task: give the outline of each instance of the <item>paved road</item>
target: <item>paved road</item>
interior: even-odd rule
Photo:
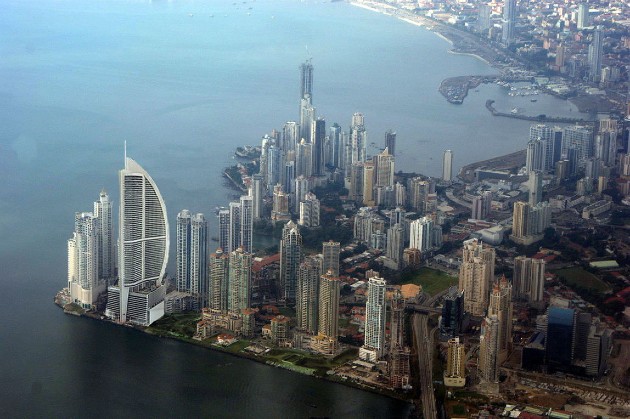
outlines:
[[[472,204],[459,198],[455,197],[455,196],[452,189],[447,189],[446,192],[447,199],[459,205],[467,208],[472,209]]]
[[[419,364],[419,377],[423,415],[424,419],[437,419],[437,414],[434,392],[432,374],[432,357],[433,343],[430,337],[428,327],[428,316],[417,313],[413,315],[413,329]]]

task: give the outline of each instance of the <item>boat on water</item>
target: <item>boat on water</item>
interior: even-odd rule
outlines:
[[[537,102],[537,99],[532,99],[529,101],[533,102]]]

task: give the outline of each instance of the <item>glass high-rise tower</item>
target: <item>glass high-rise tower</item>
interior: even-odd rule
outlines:
[[[119,284],[108,288],[108,302],[106,314],[122,323],[128,322],[141,325],[149,325],[164,315],[164,298],[166,289],[163,280],[168,260],[169,248],[169,228],[165,204],[156,184],[149,174],[133,159],[125,157],[125,166],[119,173],[120,198],[119,217]]]

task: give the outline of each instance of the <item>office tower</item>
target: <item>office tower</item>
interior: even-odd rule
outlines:
[[[323,272],[332,272],[332,276],[339,276],[340,256],[340,243],[331,240],[327,242],[323,242],[322,248],[323,262]]]
[[[490,383],[498,383],[499,379],[499,323],[497,316],[492,315],[484,318],[481,329],[479,351],[479,364],[478,366],[480,378],[484,381]]]
[[[360,113],[353,113],[350,131],[351,157],[351,163],[354,164],[366,161],[367,134],[364,123],[364,116]]]
[[[219,231],[219,248],[224,249],[228,254],[227,249],[229,249],[231,244],[230,239],[230,210],[226,208],[221,208],[218,213]]]
[[[318,316],[318,334],[326,350],[333,353],[336,351],[338,335],[339,304],[340,294],[340,282],[338,277],[334,276],[330,271],[320,277],[320,286]]]
[[[394,187],[395,193],[395,205],[404,207],[406,204],[407,198],[407,194],[406,187],[402,184],[398,182],[397,182]]]
[[[313,91],[313,66],[310,59],[300,65],[300,72],[301,76],[300,81],[300,98],[304,98],[306,94],[312,97]]]
[[[302,237],[296,224],[290,221],[283,227],[282,236],[279,247],[280,259],[280,291],[282,299],[291,301],[295,301],[295,297],[298,269],[303,257],[302,246]]]
[[[253,200],[252,196],[245,195],[240,197],[240,236],[240,245],[246,253],[253,253]]]
[[[574,358],[575,340],[575,323],[576,314],[574,309],[555,307],[550,307],[548,311],[548,321],[546,337],[546,353],[548,366],[551,373],[557,369],[564,369],[568,367],[572,364]]]
[[[463,292],[457,289],[458,288],[454,286],[449,288],[444,298],[444,302],[442,308],[442,312],[440,324],[440,332],[444,335],[450,337],[457,337],[462,331],[462,324],[464,317],[464,297]]]
[[[374,163],[368,162],[362,163],[363,180],[363,184],[361,188],[363,192],[363,197],[362,201],[365,206],[375,206],[374,191],[375,167]]]
[[[534,206],[541,202],[542,202],[542,172],[538,171],[529,172],[528,186],[529,192],[529,198],[528,202],[530,206]]]
[[[300,128],[297,122],[293,121],[289,121],[284,124],[282,132],[282,149],[286,152],[291,151],[295,151],[297,145],[300,139]]]
[[[451,182],[452,180],[453,153],[451,150],[445,150],[443,156],[442,175],[442,179],[446,182]]]
[[[601,323],[590,325],[586,346],[586,375],[590,376],[599,377],[604,374],[607,368],[608,356],[610,352],[612,343],[611,330],[604,327]]]
[[[574,361],[585,361],[586,359],[588,337],[590,332],[591,325],[593,318],[590,313],[576,311],[575,320],[574,356]]]
[[[90,309],[97,299],[100,292],[104,291],[99,276],[99,220],[92,213],[86,212],[75,214],[75,223],[73,235],[67,242],[68,264],[68,288],[73,302],[84,308]]]
[[[504,46],[508,46],[513,43],[514,37],[514,29],[516,17],[516,0],[504,0],[503,16],[502,25],[502,42]]]
[[[264,177],[260,174],[254,174],[252,177],[252,181],[248,192],[252,199],[252,217],[255,222],[261,219],[263,215],[263,205],[264,187],[263,183]]]
[[[392,260],[395,264],[398,270],[402,264],[402,259],[404,247],[404,241],[405,235],[403,226],[400,224],[396,224],[387,230],[387,247],[386,256]]]
[[[512,320],[513,316],[512,295],[512,286],[503,275],[500,281],[494,283],[490,298],[488,309],[488,315],[497,317],[499,321],[498,347],[499,355],[499,363],[503,362],[507,359],[508,353],[512,346]]]
[[[448,340],[447,357],[447,365],[444,374],[444,384],[448,387],[464,387],[466,379],[465,370],[466,357],[464,344],[459,342],[459,337],[455,337]]]
[[[408,190],[409,194],[409,203],[412,208],[417,211],[421,212],[425,212],[425,203],[428,195],[433,192],[435,192],[431,190],[431,182],[418,177],[412,178],[409,182],[409,186]]]
[[[298,274],[296,294],[296,327],[301,330],[313,334],[317,333],[318,327],[319,287],[321,272],[321,268],[319,259],[315,257],[308,257],[300,264]]]
[[[423,217],[422,218],[412,221],[410,225],[410,242],[409,247],[416,249],[423,253],[433,249],[433,236],[434,222],[431,218]]]
[[[169,251],[169,227],[164,201],[155,183],[149,174],[138,164],[133,159],[125,157],[125,167],[119,173],[120,196],[119,235],[119,279],[118,286],[111,286],[108,290],[108,306],[105,314],[123,323],[129,322],[147,327],[164,315],[164,297],[167,289],[163,282]]]
[[[228,307],[228,289],[229,267],[229,255],[223,252],[221,248],[218,248],[214,253],[210,255],[209,262],[209,286],[208,307],[213,310],[227,311]]]
[[[491,211],[492,196],[492,192],[488,191],[484,191],[480,196],[473,197],[472,204],[472,219],[481,220],[485,220],[489,215]]]
[[[386,302],[385,300],[386,284],[385,280],[377,277],[369,278],[368,285],[368,299],[366,304],[364,344],[360,349],[359,354],[360,358],[374,363],[383,357],[385,349]]]
[[[306,194],[303,202],[300,203],[299,220],[298,224],[309,228],[314,227],[319,227],[320,223],[320,202],[317,198],[315,194],[310,192]]]
[[[349,180],[349,199],[350,199],[356,202],[362,202],[363,200],[364,169],[364,163],[352,163]]]
[[[295,195],[295,213],[299,214],[300,207],[300,203],[304,201],[306,196],[310,189],[309,180],[303,176],[298,176],[295,180],[294,185]]]
[[[495,249],[486,247],[476,239],[471,239],[463,242],[463,253],[459,276],[459,290],[464,292],[464,310],[474,316],[483,316],[488,304],[488,296],[490,284],[494,278],[495,256]]]
[[[259,168],[260,166],[260,172],[264,177],[264,184],[267,185],[269,184],[267,176],[268,176],[268,151],[271,146],[275,144],[275,140],[267,135],[265,135],[261,141],[261,152]]]
[[[267,153],[267,168],[266,166],[267,174],[267,184],[270,188],[279,183],[282,184],[283,182],[284,169],[285,165],[284,155],[284,151],[278,147],[273,145],[268,148]]]
[[[577,28],[578,29],[582,29],[586,28],[590,26],[590,21],[589,8],[588,4],[584,3],[582,3],[578,5]]]
[[[590,74],[589,75],[591,80],[596,82],[600,81],[602,73],[603,45],[603,36],[602,32],[603,28],[602,26],[598,26],[593,33],[592,43],[590,44],[588,52],[588,58]]]
[[[284,191],[281,185],[275,185],[273,192],[273,203],[271,217],[272,221],[281,221],[290,219],[289,206],[289,198],[288,194]]]
[[[296,178],[296,161],[286,161],[284,169],[284,178],[283,176],[284,181],[282,185],[283,186],[283,190],[292,195],[295,191],[295,187],[294,183]]]
[[[193,215],[187,210],[183,210],[177,215],[176,238],[176,263],[177,267],[176,274],[177,291],[186,292],[196,296],[201,306],[205,305],[208,290],[207,289],[207,222],[201,213]]]
[[[307,178],[312,176],[313,161],[312,157],[313,149],[312,144],[307,142],[303,138],[298,145],[296,155],[296,176],[303,176]]]
[[[325,161],[324,142],[326,134],[325,120],[320,117],[313,121],[311,129],[310,141],[312,145],[312,174],[315,176],[323,176],[325,173]]]
[[[251,275],[252,255],[244,251],[240,246],[234,251],[230,253],[229,260],[229,264],[227,306],[228,311],[238,313],[242,310],[250,307],[251,291]]]
[[[564,128],[562,145],[563,155],[567,156],[568,159],[571,160],[570,149],[574,149],[576,154],[575,158],[578,167],[584,167],[585,160],[593,155],[593,134],[592,127],[575,125],[576,126],[569,126]]]
[[[331,144],[331,151],[330,164],[334,167],[342,167],[343,146],[342,135],[341,127],[335,122],[329,129],[329,140]]]
[[[305,94],[305,97],[301,99],[300,106],[300,139],[306,140],[310,140],[313,124],[316,118],[316,109],[312,105],[311,97],[309,94]]]
[[[543,301],[545,273],[545,263],[544,259],[533,259],[522,256],[518,256],[514,258],[513,287],[513,295],[515,299],[523,299],[533,303],[539,302]]]
[[[112,217],[112,204],[107,193],[103,189],[99,196],[99,200],[94,202],[94,216],[97,220],[98,232],[98,279],[109,279],[115,277],[115,260]]]
[[[187,292],[190,287],[190,263],[191,251],[190,247],[191,235],[190,227],[191,221],[191,213],[187,210],[183,210],[177,215],[176,234],[176,286],[178,291],[183,292]]]
[[[388,149],[389,153],[391,156],[395,156],[396,139],[396,132],[392,131],[393,130],[388,130],[385,134],[385,148]]]
[[[240,223],[241,221],[241,217],[240,213],[241,209],[240,202],[230,202],[228,205],[229,214],[228,235],[228,244],[226,248],[226,253],[231,253],[238,248],[241,244],[241,227]]]
[[[480,4],[478,10],[478,30],[482,32],[490,30],[491,25],[491,19],[492,9],[490,5],[486,4]]]
[[[595,157],[601,160],[607,167],[614,167],[617,151],[617,130],[606,130],[604,131],[600,131],[595,137]]]
[[[384,186],[394,186],[395,158],[387,147],[380,153],[374,157],[374,165],[375,169],[374,184],[375,187]]]

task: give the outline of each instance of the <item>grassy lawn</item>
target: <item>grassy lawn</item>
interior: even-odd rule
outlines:
[[[406,284],[410,283],[422,286],[424,292],[434,295],[446,289],[451,286],[458,284],[458,278],[447,274],[441,271],[429,268],[422,268],[409,279],[402,283]]]
[[[573,268],[560,269],[552,272],[560,276],[565,278],[568,286],[579,286],[583,288],[587,288],[599,292],[606,292],[610,291],[610,287],[608,285],[591,273],[579,267],[571,267]]]
[[[252,343],[248,340],[240,340],[224,348],[227,352],[236,353],[240,352],[247,347]]]
[[[295,370],[304,369],[305,374],[309,370],[317,375],[322,376],[329,370],[343,364],[352,359],[356,358],[357,354],[357,350],[352,348],[345,351],[336,357],[331,359],[320,355],[312,354],[296,350],[284,349],[274,349],[264,356],[269,360],[287,367],[287,364],[291,364],[297,368],[290,368]]]
[[[159,334],[168,334],[185,337],[191,337],[196,331],[196,324],[201,318],[201,313],[179,313],[165,316],[151,325],[148,329],[149,332]]]

